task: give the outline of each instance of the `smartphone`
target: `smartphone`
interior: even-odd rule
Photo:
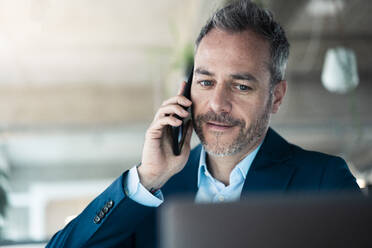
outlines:
[[[184,119],[176,115],[178,119],[182,120],[182,124],[180,126],[176,127],[171,126],[172,147],[174,155],[178,156],[182,153],[181,152],[185,138],[187,131],[189,125],[191,120],[191,107],[187,108],[184,108],[190,113],[188,117]],[[194,68],[192,67],[188,77],[183,95],[187,98],[191,100],[191,87],[193,76],[193,72]]]

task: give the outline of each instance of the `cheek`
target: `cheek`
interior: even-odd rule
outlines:
[[[261,117],[266,105],[264,101],[242,101],[234,105],[232,115],[234,118],[241,119],[245,121],[246,126],[249,126],[254,122]]]
[[[198,116],[206,114],[208,110],[208,108],[204,107],[202,107],[202,106],[199,102],[195,103],[193,102],[192,112],[193,118],[194,118]]]
[[[199,93],[191,92],[191,99],[193,108],[193,112],[199,114],[203,112],[204,111],[205,113],[208,109],[207,107],[208,105],[208,101],[206,96],[203,96],[198,92]]]

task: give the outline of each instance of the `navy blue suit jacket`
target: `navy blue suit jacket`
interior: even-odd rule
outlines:
[[[344,160],[340,158],[316,152],[306,151],[297,146],[290,144],[270,128],[259,151],[256,156],[248,173],[243,187],[242,194],[255,193],[274,193],[333,192],[352,191],[361,192],[354,177],[350,172]],[[123,189],[123,178],[126,172],[116,180],[100,195],[88,205],[86,209],[63,229],[54,235],[46,247],[100,247],[156,247],[156,208],[146,207],[131,200],[125,193]],[[188,161],[184,169],[179,173],[170,179],[162,189],[165,200],[172,195],[185,194],[195,196],[197,189],[197,174],[201,147],[200,145],[192,150]]]

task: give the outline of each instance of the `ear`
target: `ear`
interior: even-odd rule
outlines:
[[[274,86],[273,95],[273,100],[272,111],[270,111],[274,114],[278,112],[284,98],[286,92],[287,86],[287,82],[284,80],[282,80]]]

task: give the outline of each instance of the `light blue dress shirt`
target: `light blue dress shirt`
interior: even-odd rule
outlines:
[[[229,181],[229,185],[227,186],[220,181],[214,178],[208,170],[206,162],[206,153],[203,146],[201,152],[198,174],[198,190],[196,195],[195,202],[199,203],[222,202],[231,201],[235,201],[239,200],[242,191],[246,176],[257,153],[261,145],[249,154],[241,161],[237,164],[230,174]]]
[[[204,146],[201,151],[198,174],[198,190],[195,198],[195,202],[200,203],[223,202],[239,200],[242,191],[246,176],[257,153],[261,146],[260,144],[254,151],[249,154],[241,161],[237,164],[230,174],[230,179],[228,187],[213,177],[207,169],[206,158],[206,154]],[[127,176],[124,180],[124,189],[126,194],[133,200],[140,204],[151,207],[158,207],[164,200],[161,190],[158,191],[153,195],[140,183],[136,165],[129,172]]]

